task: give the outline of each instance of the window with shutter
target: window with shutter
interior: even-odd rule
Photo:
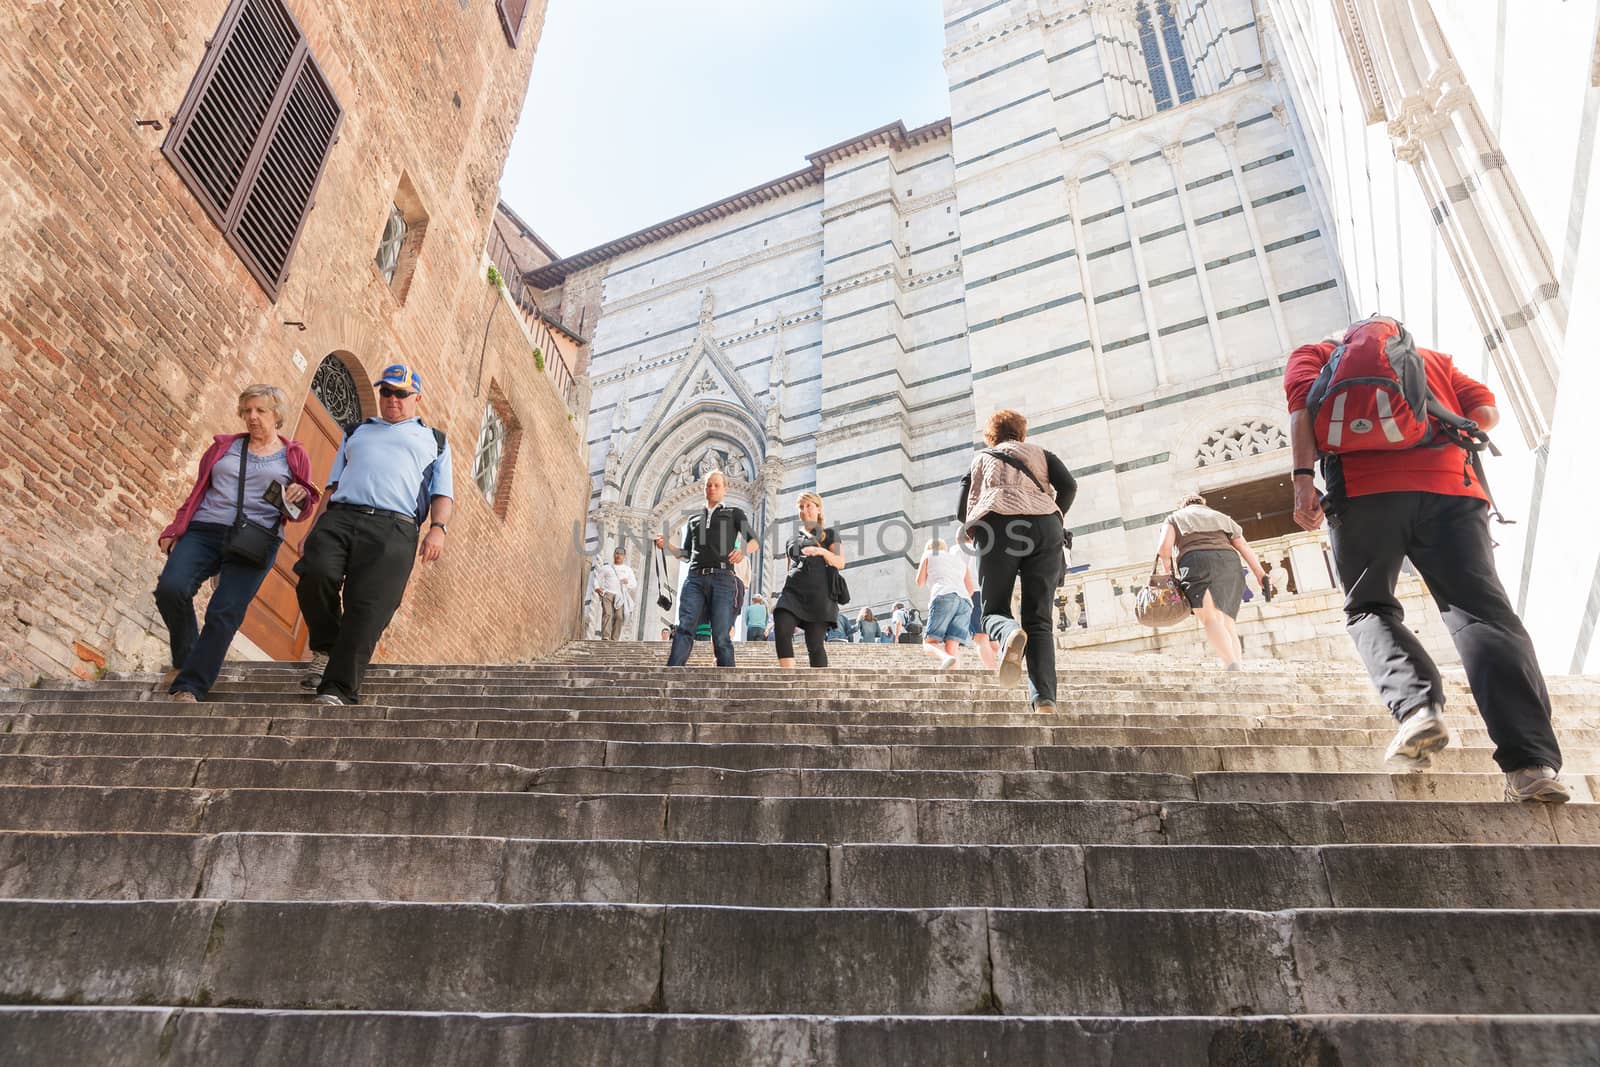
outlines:
[[[342,109],[310,53],[305,37],[281,0],[233,0],[164,142],[163,152],[268,295],[274,299],[288,274],[288,266],[342,118]]]
[[[513,49],[517,47],[525,18],[529,0],[496,0],[501,21],[509,43]]]

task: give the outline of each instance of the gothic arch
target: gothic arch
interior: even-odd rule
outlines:
[[[691,454],[713,442],[728,442],[744,453],[758,472],[765,458],[765,429],[754,414],[728,403],[708,400],[696,403],[674,414],[637,445],[634,455],[628,460],[620,482],[621,501],[625,506],[655,509],[669,494],[668,481],[679,458]]]

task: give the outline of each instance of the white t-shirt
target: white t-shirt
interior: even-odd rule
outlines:
[[[967,572],[966,557],[959,552],[946,551],[933,553],[925,557],[927,565],[927,584],[929,589],[930,603],[939,596],[954,592],[966,597],[965,579]]]
[[[636,586],[636,578],[630,566],[626,564],[606,563],[595,569],[595,587],[600,591],[619,598]]]

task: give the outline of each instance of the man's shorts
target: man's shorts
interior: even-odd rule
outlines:
[[[971,639],[971,633],[968,624],[971,610],[970,601],[960,593],[945,593],[934,599],[929,608],[929,620],[923,639],[942,641],[954,640],[965,643]]]
[[[984,614],[981,590],[974,590],[970,596],[972,608],[969,629],[971,635],[975,636],[985,633],[983,620]]]

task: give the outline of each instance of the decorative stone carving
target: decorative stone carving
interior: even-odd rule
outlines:
[[[692,391],[692,395],[698,396],[719,391],[718,383],[708,369],[703,372]]]
[[[714,299],[712,290],[709,285],[704,290],[699,319],[699,331],[702,336],[709,337],[713,327],[713,319]]]
[[[1248,419],[1234,426],[1211,433],[1196,453],[1196,468],[1202,468],[1286,448],[1290,445],[1282,427],[1262,419]]]
[[[690,456],[684,454],[674,464],[671,475],[667,479],[666,486],[668,490],[676,489],[695,481],[693,462]]]

